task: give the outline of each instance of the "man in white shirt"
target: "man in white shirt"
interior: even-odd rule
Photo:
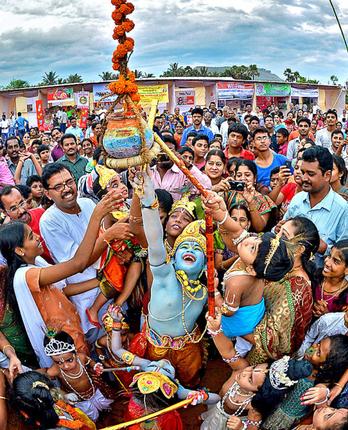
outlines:
[[[326,114],[326,127],[322,129],[317,131],[316,136],[316,142],[315,140],[316,145],[329,149],[331,146],[331,133],[337,128],[336,125],[338,117],[337,116],[337,112],[334,110],[329,109]]]
[[[73,257],[84,236],[95,205],[92,200],[85,198],[77,198],[77,189],[75,181],[71,173],[66,166],[58,163],[52,163],[45,167],[42,177],[46,195],[55,203],[40,218],[40,231],[55,262],[67,261]],[[68,284],[76,284],[73,294],[70,290],[70,299],[75,305],[80,316],[82,328],[85,334],[97,326],[99,322],[92,322],[88,320],[86,312],[92,305],[100,292],[98,287],[97,270],[98,266],[97,261],[109,242],[115,239],[130,239],[132,236],[129,229],[129,224],[117,223],[99,236],[90,259],[90,266],[82,272],[70,277],[66,280]]]
[[[204,119],[203,124],[212,131],[214,135],[220,133],[219,129],[213,120],[213,116],[211,112],[208,111],[204,113]]]
[[[1,133],[1,137],[4,143],[6,141],[9,136],[9,133],[10,121],[7,119],[5,114],[3,114],[2,117],[2,119],[0,123]]]

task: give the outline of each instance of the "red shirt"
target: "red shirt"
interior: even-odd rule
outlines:
[[[237,158],[240,158],[250,160],[255,160],[255,158],[254,154],[250,151],[244,149],[243,148]],[[229,156],[228,147],[227,147],[224,152],[226,157],[226,159],[232,158],[232,156]]]
[[[48,262],[52,264],[54,264],[54,263],[47,247],[41,235],[39,227],[39,224],[41,217],[45,211],[43,208],[36,208],[28,211],[30,215],[31,219],[29,223],[28,224],[29,226],[35,234],[39,235],[44,251],[42,255],[43,258]]]

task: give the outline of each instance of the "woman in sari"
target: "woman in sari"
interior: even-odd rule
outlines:
[[[279,282],[270,282],[265,286],[264,295],[266,310],[265,316],[257,326],[252,336],[248,337],[254,346],[246,357],[250,364],[257,364],[270,360],[276,360],[285,355],[290,355],[297,351],[301,344],[310,325],[312,317],[312,309],[313,301],[311,283],[314,277],[315,267],[309,258],[317,252],[320,240],[318,232],[315,226],[309,219],[302,217],[296,217],[286,222],[282,227],[281,233],[287,240],[294,241],[300,244],[300,252],[295,254],[293,269]]]
[[[260,232],[265,231],[266,227],[270,220],[272,210],[277,208],[275,204],[268,196],[262,194],[256,190],[257,170],[255,163],[252,161],[243,159],[238,162],[236,166],[234,179],[244,183],[244,191],[230,191],[226,193],[224,197],[228,211],[230,212],[232,207],[236,204],[244,204],[248,209],[251,214],[251,231]]]

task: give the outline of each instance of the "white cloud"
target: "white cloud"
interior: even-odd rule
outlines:
[[[199,2],[191,0],[168,0],[164,1],[142,0],[133,0],[136,10],[132,17],[136,23],[136,29],[130,34],[136,39],[136,48],[131,60],[131,67],[158,74],[167,68],[169,63],[176,62],[185,65],[223,65],[255,63],[279,74],[287,67],[298,70],[301,74],[326,81],[331,74],[337,74],[342,82],[348,78],[348,57],[329,3],[325,0],[316,0],[313,5],[302,0],[236,0],[203,0]],[[26,2],[15,0],[2,0],[2,25],[0,29],[0,84],[7,84],[11,78],[22,78],[32,83],[39,82],[44,72],[53,70],[62,76],[77,72],[87,80],[97,79],[100,71],[111,70],[111,54],[116,45],[112,38],[113,23],[110,16],[113,8],[109,0],[76,0],[72,3],[65,0],[33,0]],[[334,0],[343,25],[348,14],[348,0]],[[348,35],[348,24],[344,24],[345,31]]]

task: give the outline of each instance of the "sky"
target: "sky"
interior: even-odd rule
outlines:
[[[128,36],[135,38],[136,46],[130,61],[131,68],[159,76],[171,63],[195,66],[218,66],[252,64],[268,69],[284,78],[282,74],[286,67],[299,71],[303,76],[327,83],[331,75],[337,75],[341,84],[348,80],[348,55],[328,0],[314,0],[307,2],[300,0],[144,0],[133,0],[136,10],[131,16],[137,26]],[[13,79],[23,79],[32,84],[40,82],[45,72],[54,71],[62,78],[77,72],[86,81],[98,81],[100,72],[111,71],[111,55],[117,43],[112,39],[113,23],[111,16],[113,8],[110,0],[3,0],[1,10],[0,43],[0,85],[6,85]],[[347,38],[348,34],[348,0],[333,0]]]

